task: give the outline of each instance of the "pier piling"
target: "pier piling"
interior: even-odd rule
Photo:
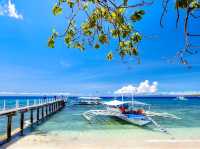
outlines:
[[[37,107],[37,124],[39,121],[39,107]]]
[[[30,112],[30,122],[32,126],[33,123],[33,109],[31,109]]]
[[[23,135],[24,125],[24,112],[22,112],[24,111],[20,112],[20,131],[21,135]]]
[[[45,116],[49,115],[48,114],[48,106],[45,106],[46,113]]]
[[[10,140],[11,136],[11,132],[12,120],[12,115],[8,115],[7,120],[7,140]]]
[[[42,120],[44,117],[44,107],[43,106],[41,107],[42,111]]]

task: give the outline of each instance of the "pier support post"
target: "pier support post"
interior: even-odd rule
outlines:
[[[7,141],[9,141],[11,137],[12,121],[12,116],[10,113],[7,117]]]
[[[23,135],[24,123],[24,112],[20,112],[20,134]]]
[[[57,103],[56,101],[55,106],[56,112],[57,110]]]
[[[39,122],[39,108],[37,108],[37,122]]]
[[[42,106],[42,120],[44,117],[44,106]]]
[[[60,108],[60,100],[58,103],[58,111]]]
[[[54,112],[56,111],[55,103],[53,104]]]
[[[51,114],[51,104],[48,105],[49,109],[49,114]]]
[[[52,114],[54,111],[54,104],[52,103],[51,105],[52,109]]]
[[[51,112],[52,114],[54,110],[53,109],[53,104],[51,104]]]
[[[31,127],[33,123],[33,109],[31,109],[30,112],[30,117]]]
[[[46,117],[48,114],[48,106],[46,104],[45,108],[46,112]]]

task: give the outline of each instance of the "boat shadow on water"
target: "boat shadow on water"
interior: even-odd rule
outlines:
[[[130,123],[126,121],[122,121],[122,120],[116,117],[111,118],[113,119],[121,125],[125,125],[125,126],[129,125],[130,127],[128,128],[132,129],[134,126],[136,128],[145,130],[153,132],[159,132],[160,133],[160,131],[158,131],[158,130],[154,128],[152,124],[148,125],[140,126],[132,124],[130,124]]]
[[[121,119],[114,116],[112,117],[102,116],[98,117],[98,115],[95,119],[94,121],[94,119],[90,121],[87,121],[89,125],[96,126],[96,127],[104,125],[104,129],[106,129],[106,127],[111,126],[115,126],[111,128],[114,129],[127,129],[125,130],[129,129],[131,130],[134,129],[142,129],[150,132],[154,132],[163,133],[153,127],[153,125],[149,124],[151,125],[137,126],[139,125],[130,124],[129,122],[121,120]],[[107,128],[110,129],[110,128],[111,127]]]

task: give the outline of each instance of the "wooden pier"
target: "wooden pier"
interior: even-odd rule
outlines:
[[[62,99],[58,99],[60,100],[49,101],[51,102],[42,103],[35,105],[28,106],[19,108],[15,108],[13,109],[0,111],[0,117],[2,116],[6,116],[7,118],[6,136],[5,140],[0,140],[1,141],[9,141],[14,133],[12,133],[12,120],[13,116],[14,116],[19,113],[20,119],[20,127],[18,133],[22,135],[23,135],[24,131],[25,128],[31,126],[35,123],[38,123],[45,118],[55,113],[60,110],[65,106],[65,101]],[[30,114],[30,124],[26,125],[25,124],[25,120],[24,116],[26,112],[29,112]],[[34,111],[36,111],[36,120],[34,123]]]

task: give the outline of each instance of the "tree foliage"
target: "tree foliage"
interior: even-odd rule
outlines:
[[[148,2],[143,0],[137,0],[138,4],[130,0],[58,0],[58,2],[54,5],[52,9],[52,13],[56,16],[62,14],[63,9],[67,9],[71,11],[67,16],[68,23],[67,24],[64,33],[59,33],[53,30],[52,34],[48,41],[48,45],[51,49],[55,47],[55,40],[58,38],[63,38],[65,43],[67,47],[72,48],[77,48],[84,51],[88,45],[96,49],[97,49],[110,43],[111,39],[115,41],[116,45],[115,49],[110,49],[106,57],[108,60],[112,60],[115,53],[117,53],[122,59],[126,56],[130,56],[137,57],[139,53],[138,50],[138,46],[142,39],[141,33],[135,28],[135,24],[142,19],[145,14],[144,7],[153,4],[153,1]],[[198,36],[189,33],[188,28],[188,21],[190,17],[198,18],[200,17],[195,15],[195,13],[200,8],[200,4],[199,0],[175,0],[175,2],[172,0],[163,0],[162,4],[163,8],[163,12],[161,15],[160,25],[163,27],[163,18],[167,13],[167,9],[170,1],[173,1],[175,9],[177,13],[177,27],[180,18],[179,11],[182,10],[186,12],[186,15],[184,19],[185,45],[183,49],[178,53],[182,63],[187,63],[187,61],[182,58],[184,52],[191,52],[192,47],[188,40],[189,36]],[[80,19],[81,15],[85,20]]]
[[[100,48],[100,47],[110,43],[110,40],[115,40],[117,44],[116,49],[111,49],[107,56],[107,60],[112,60],[114,51],[116,51],[123,59],[126,55],[133,56],[138,56],[138,45],[142,38],[141,34],[134,28],[134,24],[142,19],[145,13],[144,9],[139,9],[135,10],[132,8],[142,7],[140,6],[150,5],[151,3],[147,2],[143,2],[133,5],[129,4],[129,0],[121,0],[117,1],[111,0],[59,0],[54,6],[52,10],[53,14],[56,16],[62,13],[63,7],[69,7],[66,9],[70,9],[70,13],[67,17],[69,21],[65,30],[64,34],[59,34],[54,30],[52,34],[48,41],[48,45],[51,49],[55,47],[55,42],[56,38],[61,37],[63,38],[66,45],[70,48],[77,48],[83,51],[87,45],[89,45],[96,49]],[[86,19],[80,23],[80,19],[76,20],[81,16],[78,17],[79,14],[83,15]],[[127,12],[131,9],[131,14]]]

